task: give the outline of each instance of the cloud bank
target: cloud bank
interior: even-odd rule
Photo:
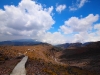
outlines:
[[[72,42],[85,42],[92,41],[96,41],[100,40],[100,33],[99,35],[100,31],[100,24],[95,24],[95,21],[96,23],[99,19],[99,15],[97,14],[98,15],[89,14],[89,15],[83,18],[73,17],[69,18],[69,20],[65,21],[64,25],[60,26],[60,31],[64,32],[63,33],[68,35],[69,34],[73,34],[72,38],[74,39],[70,42],[74,41]]]
[[[47,32],[52,26],[55,22],[52,17],[53,6],[49,7],[50,8],[45,8],[40,4],[36,3],[35,1],[29,0],[23,0],[17,5],[19,6],[9,5],[11,6],[6,5],[4,6],[4,10],[2,9],[0,9],[0,35],[2,38],[0,40],[4,40],[7,39],[9,40],[10,38],[13,39],[15,38],[16,40],[19,36],[20,38],[23,37],[36,39],[40,41],[43,41],[55,44],[57,43],[61,43],[59,42],[61,38],[62,39],[63,39],[63,35],[62,35],[58,32],[53,33]],[[56,41],[55,37],[58,36],[59,36],[59,37]],[[6,37],[5,39],[2,37]],[[54,38],[55,40],[53,40]]]
[[[21,0],[21,2],[19,2],[18,6],[12,5],[6,5],[5,4],[4,9],[0,9],[0,41],[5,40],[22,39],[28,38],[37,39],[39,41],[41,41],[53,44],[59,44],[69,42],[81,42],[96,41],[100,40],[100,23],[97,23],[97,20],[98,22],[100,16],[98,15],[90,14],[87,16],[83,18],[75,17],[70,17],[68,20],[64,21],[64,24],[60,26],[56,32],[51,32],[49,31],[53,26],[55,24],[55,20],[53,18],[53,13],[54,7],[52,6],[47,8],[45,7],[41,4],[31,0]],[[60,5],[57,7],[57,11],[60,13],[67,7],[64,5]],[[83,6],[86,0],[81,0],[80,4],[79,5],[80,9]]]

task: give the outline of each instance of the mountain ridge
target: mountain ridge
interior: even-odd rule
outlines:
[[[0,45],[12,45],[17,46],[30,45],[42,44],[43,42],[38,41],[33,39],[17,39],[19,40],[14,40],[6,41],[2,41],[1,40]]]

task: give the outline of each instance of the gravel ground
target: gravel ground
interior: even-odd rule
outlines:
[[[11,60],[6,60],[5,62],[1,63],[0,64],[0,75],[10,75],[10,74],[16,65],[20,60],[21,59],[13,59]]]

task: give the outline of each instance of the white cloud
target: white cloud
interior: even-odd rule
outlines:
[[[39,34],[39,36],[42,36],[42,41],[44,42],[48,42],[52,44],[59,44],[60,43],[61,44],[66,42],[67,41],[66,37],[59,32],[53,32],[55,33],[48,32],[46,34],[45,32],[43,36],[43,34]]]
[[[98,29],[99,31],[100,27],[100,24],[95,24],[94,29]]]
[[[86,40],[88,39],[88,35],[87,31],[83,31],[85,32],[79,32],[79,33],[74,35],[73,43],[74,42],[88,42]],[[85,36],[84,37],[84,35],[85,35]]]
[[[100,36],[100,22],[99,24],[95,24],[94,26],[94,30],[95,28],[97,30],[96,33],[96,34]]]
[[[100,41],[100,24],[99,23],[97,24],[92,24],[94,25],[89,28],[95,29],[95,31],[89,30],[92,32],[88,32],[88,29],[87,31],[79,32],[79,33],[74,35],[74,39],[75,37],[74,41],[77,42],[77,41],[84,42],[96,41]]]
[[[62,31],[67,34],[69,34],[73,32],[79,32],[86,31],[90,29],[91,29],[91,25],[99,19],[99,15],[97,15],[89,14],[88,16],[84,18],[73,17],[72,16],[69,20],[65,21],[64,25],[60,26],[61,31]]]
[[[100,41],[100,34],[98,34],[95,32],[90,33],[86,32],[81,32],[79,33],[74,35],[73,43],[74,42],[83,42],[81,43],[87,42],[96,41]],[[99,31],[99,33],[100,33],[100,32]]]
[[[53,17],[53,6],[46,8],[44,8],[41,4],[34,2],[36,1],[30,0],[23,0],[17,5],[19,6],[9,5],[4,6],[4,10],[2,9],[0,9],[0,41],[5,40],[10,40],[26,38],[31,38],[36,39],[40,41],[49,42],[47,43],[55,44],[69,42],[80,42],[78,41],[84,42],[91,41],[100,40],[100,24],[95,24],[94,27],[92,25],[99,19],[99,15],[96,15],[90,14],[86,17],[82,18],[74,17],[69,18],[69,20],[66,20],[64,23],[64,25],[60,26],[60,28],[58,32],[53,32],[55,33],[48,32],[51,27],[52,29],[52,27],[55,22],[52,17]],[[70,34],[71,33],[74,35],[71,35],[72,37],[66,35],[66,34]],[[64,7],[59,7],[64,10],[66,6]],[[94,32],[92,32],[92,28],[93,29],[97,30]],[[81,8],[82,4],[83,3],[84,6],[84,2],[82,2],[80,5]],[[58,12],[61,12],[60,8]],[[91,31],[91,33],[88,33],[88,31]]]
[[[72,29],[69,28],[71,27],[65,27],[67,26],[64,25],[60,26],[59,32],[60,31],[61,31],[65,34],[67,34],[72,33]]]
[[[72,11],[78,10],[78,9],[83,7],[85,4],[86,3],[90,1],[86,0],[77,0],[76,3],[72,3],[72,6],[69,6],[69,9]]]
[[[79,8],[83,7],[86,2],[88,2],[88,0],[81,0],[78,6]]]
[[[56,7],[56,11],[60,13],[66,8],[66,5],[64,3],[63,5],[59,5]]]
[[[9,5],[4,6],[4,10],[0,9],[0,41],[5,40],[10,40],[24,38],[31,38],[36,39],[40,41],[44,41],[52,44],[64,43],[66,40],[63,35],[59,32],[55,32],[53,33],[47,32],[51,27],[52,29],[52,26],[55,22],[52,17],[53,6],[52,6],[48,8],[44,8],[41,4],[34,2],[36,1],[28,0],[23,0],[17,5],[19,6]],[[61,10],[65,8],[65,6],[61,9]]]
[[[64,33],[64,34],[68,35],[71,34],[69,35],[73,34],[71,37],[71,39],[74,39],[69,41],[70,42],[83,42],[96,41],[100,40],[100,24],[95,24],[95,21],[96,23],[99,19],[99,15],[98,14],[96,15],[90,14],[86,17],[82,18],[75,17],[71,17],[69,20],[65,21],[64,25],[60,26],[60,29],[58,29]],[[92,30],[95,29],[95,31]]]

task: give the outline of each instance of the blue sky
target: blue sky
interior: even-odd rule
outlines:
[[[48,0],[50,1],[44,0],[0,0],[0,27],[1,25],[0,32],[0,41],[8,40],[21,39],[30,39],[30,38],[39,40],[40,41],[47,42],[53,44],[59,44],[69,42],[69,43],[76,42],[83,42],[96,41],[100,41],[100,4],[99,6],[100,2],[99,0]]]

